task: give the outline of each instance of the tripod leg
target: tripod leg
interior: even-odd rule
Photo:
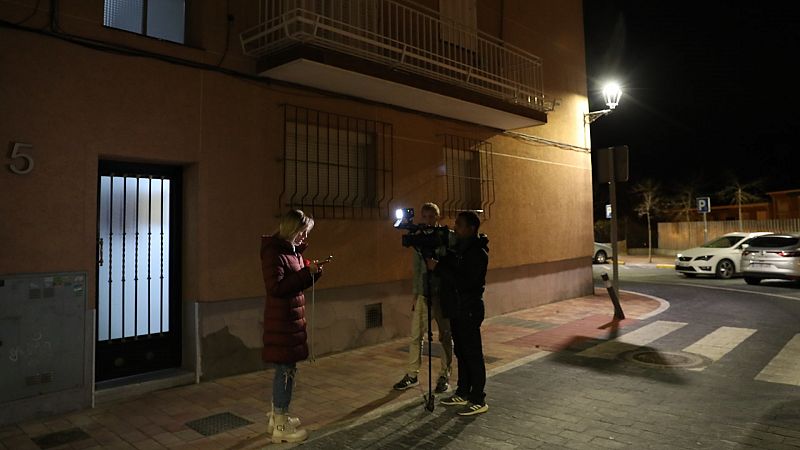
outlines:
[[[435,398],[433,394],[432,381],[432,342],[433,338],[432,327],[432,293],[430,287],[430,281],[431,271],[428,271],[426,279],[426,298],[427,310],[428,332],[428,379],[428,394],[425,408],[430,412],[434,412],[434,402]]]

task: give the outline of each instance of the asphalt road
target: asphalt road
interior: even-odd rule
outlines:
[[[620,270],[621,288],[667,299],[671,306],[659,315],[622,329],[618,336],[594,340],[491,377],[487,385],[489,413],[473,418],[461,418],[442,405],[430,414],[419,405],[413,405],[357,427],[340,430],[310,441],[303,448],[442,448],[465,449],[510,448],[585,449],[610,448],[748,448],[777,449],[800,448],[800,286],[796,283],[768,282],[761,286],[747,286],[743,280],[687,279],[668,269],[628,266]],[[596,276],[606,270],[603,266],[594,266]]]

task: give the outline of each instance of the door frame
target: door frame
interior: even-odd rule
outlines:
[[[136,370],[136,366],[120,369],[112,369],[102,365],[102,359],[109,357],[115,350],[108,345],[119,345],[122,340],[128,347],[128,352],[135,353],[144,349],[152,338],[137,339],[133,338],[99,341],[99,320],[95,320],[93,337],[95,350],[94,375],[95,383],[146,373],[157,370],[181,367],[182,361],[182,252],[183,166],[128,162],[109,160],[99,160],[96,177],[97,185],[96,211],[95,274],[95,313],[99,311],[100,281],[98,260],[100,232],[101,190],[101,178],[110,174],[121,176],[162,176],[170,180],[170,204],[168,213],[170,218],[169,264],[168,269],[170,274],[169,293],[169,336],[163,339],[165,355],[159,355],[155,363],[145,370]]]

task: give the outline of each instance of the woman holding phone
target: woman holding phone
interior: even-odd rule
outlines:
[[[274,443],[304,441],[307,437],[307,431],[300,428],[300,419],[288,416],[297,369],[297,362],[307,359],[309,352],[307,340],[304,291],[322,276],[322,265],[326,262],[308,261],[301,256],[307,247],[306,241],[315,221],[300,210],[291,210],[281,218],[279,230],[271,236],[262,236],[261,253],[262,272],[266,290],[266,300],[264,312],[262,360],[275,366],[275,372],[272,391],[272,411],[269,415],[268,429]]]

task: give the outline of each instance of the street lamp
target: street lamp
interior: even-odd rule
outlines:
[[[605,85],[603,89],[603,95],[608,109],[591,112],[584,114],[585,123],[590,124],[599,118],[612,112],[619,103],[622,92],[619,84],[613,82]]]

